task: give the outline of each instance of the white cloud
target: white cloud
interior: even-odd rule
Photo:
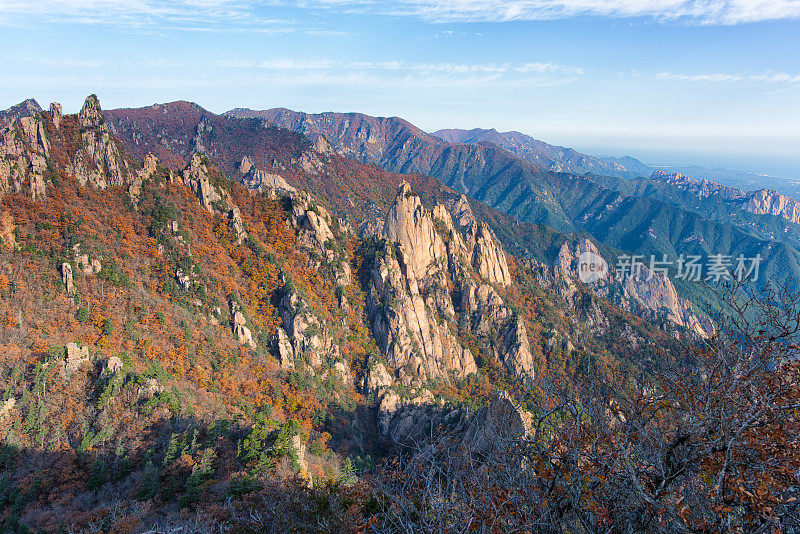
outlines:
[[[352,10],[419,17],[432,22],[498,22],[514,20],[546,20],[561,19],[579,16],[599,16],[617,18],[645,17],[661,21],[676,21],[694,24],[713,25],[731,25],[758,21],[800,18],[800,0],[391,0],[384,2],[375,2],[367,0],[318,0],[296,2],[298,6],[313,7],[348,8]]]
[[[432,22],[500,22],[514,20],[551,20],[582,16],[621,18],[643,17],[663,22],[668,21],[704,25],[733,25],[752,22],[800,18],[800,0],[243,0],[14,0],[0,0],[0,21],[8,22],[9,17],[20,18],[43,17],[56,21],[61,20],[130,25],[143,24],[153,19],[179,20],[189,17],[197,23],[238,22],[247,27],[267,23],[275,24],[281,21],[260,20],[256,14],[262,8],[279,4],[301,8],[328,9],[351,13],[377,13],[399,16],[413,16]]]
[[[159,25],[168,25],[170,30],[205,31],[260,31],[266,33],[279,33],[290,31],[293,21],[288,21],[263,17],[257,13],[258,2],[249,1],[213,0],[5,0],[0,0],[0,25],[11,25],[53,23],[105,24],[110,25],[151,29]]]
[[[754,74],[707,73],[689,74],[664,71],[656,74],[654,78],[658,80],[673,80],[693,82],[709,82],[713,83],[728,82],[756,82],[772,84],[800,84],[800,74],[792,74],[781,72],[769,72]]]

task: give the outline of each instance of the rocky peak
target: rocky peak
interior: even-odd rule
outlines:
[[[12,123],[18,119],[24,117],[34,116],[43,111],[34,98],[30,98],[5,110],[0,110],[0,126],[5,123]]]
[[[472,238],[474,242],[472,262],[474,267],[481,277],[490,282],[502,286],[509,286],[512,281],[505,254],[487,225],[482,222],[472,226],[475,228]]]
[[[598,274],[585,282],[597,295],[632,311],[655,317],[660,316],[702,337],[708,334],[703,322],[694,312],[691,303],[687,300],[679,297],[670,279],[661,273],[651,273],[649,269],[643,265],[638,266],[640,270],[637,277],[628,277],[623,281],[618,279],[615,266],[607,263],[591,240],[583,238],[577,241],[573,247],[568,243],[563,244],[556,259],[555,264],[559,269],[561,276],[581,279],[581,270],[587,268],[587,258],[596,263],[592,272]],[[561,295],[569,299],[578,289],[571,282],[564,288],[571,295]]]
[[[90,95],[86,99],[82,108],[78,115],[78,121],[81,132],[82,150],[77,151],[71,170],[81,185],[91,185],[99,188],[116,187],[131,182],[132,174],[128,161],[123,155],[121,148],[103,116],[99,101],[96,95]]]
[[[210,164],[206,156],[199,152],[195,152],[192,156],[189,165],[183,170],[183,181],[197,196],[202,206],[210,213],[214,212],[214,203],[223,200],[216,188],[212,186],[210,179]]]
[[[389,211],[384,227],[383,235],[402,247],[404,262],[410,266],[416,278],[421,279],[428,275],[437,263],[446,259],[446,249],[443,241],[436,231],[431,215],[422,205],[420,198],[413,192],[409,184],[404,181],[400,186],[395,200]]]
[[[52,119],[56,129],[60,129],[60,123],[63,115],[61,106],[58,102],[54,102],[50,104],[50,111]]]
[[[45,174],[47,170],[47,159],[50,155],[51,146],[41,114],[30,115],[23,103],[2,114],[15,117],[12,122],[6,123],[0,130],[0,196],[10,192],[27,191],[33,200],[44,198],[46,191]]]
[[[99,127],[104,123],[104,119],[98,98],[94,93],[86,98],[78,116],[78,123],[81,128],[86,128]]]

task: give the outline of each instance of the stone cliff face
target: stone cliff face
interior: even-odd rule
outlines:
[[[580,278],[579,271],[582,267],[579,261],[582,254],[590,254],[599,261],[598,272],[603,274],[586,284],[599,296],[638,313],[645,313],[652,317],[660,316],[700,336],[708,336],[711,332],[706,329],[708,325],[694,313],[691,303],[687,300],[679,297],[670,279],[661,273],[651,273],[647,267],[641,264],[638,277],[629,276],[625,278],[624,282],[619,280],[615,266],[607,263],[593,243],[587,239],[580,239],[573,248],[567,242],[562,245],[555,263],[558,275],[574,278]],[[575,293],[574,282],[568,281],[565,286],[571,288],[566,291]]]
[[[216,177],[212,180],[212,166],[209,160],[200,153],[194,153],[190,162],[182,174],[183,183],[193,191],[198,198],[202,206],[210,213],[220,212],[225,218],[229,226],[236,237],[237,243],[242,243],[247,236],[239,209],[228,191],[220,185],[220,179],[224,179],[218,172]]]
[[[396,382],[407,387],[417,385],[419,402],[425,404],[426,390],[419,388],[426,379],[450,380],[450,376],[463,377],[478,370],[472,352],[462,345],[455,333],[457,324],[463,324],[483,343],[490,344],[495,356],[508,371],[522,380],[533,377],[534,371],[529,342],[524,324],[509,308],[494,288],[510,284],[511,280],[504,252],[488,228],[473,222],[463,229],[456,229],[449,211],[440,203],[429,213],[407,183],[403,183],[387,217],[382,233],[386,237],[373,240],[376,250],[369,269],[369,310],[372,317],[372,332],[393,373],[380,363],[372,369],[368,382],[370,388],[377,388],[382,433],[389,435],[394,415],[404,403],[391,388]]]
[[[86,100],[78,116],[78,121],[83,149],[77,152],[73,162],[72,170],[81,185],[90,185],[101,188],[120,186],[130,181],[132,172],[128,162],[122,155],[121,148],[106,122],[101,110],[99,102],[95,95],[91,95]]]
[[[793,198],[782,195],[775,191],[767,189],[763,189],[750,193],[748,201],[744,208],[747,211],[757,214],[768,214],[780,216],[794,223],[800,224],[800,203]]]
[[[26,191],[32,199],[42,198],[45,194],[45,175],[48,169],[48,162],[51,146],[46,133],[42,118],[38,115],[18,118],[13,122],[4,126],[0,130],[0,195],[12,192]]]

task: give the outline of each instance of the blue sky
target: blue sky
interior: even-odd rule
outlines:
[[[57,0],[0,0],[0,24],[5,38],[1,59],[4,75],[0,80],[0,108],[33,96],[44,106],[56,99],[69,111],[76,111],[87,94],[97,92],[104,107],[138,106],[181,99],[194,101],[217,113],[236,107],[267,108],[281,106],[311,112],[334,110],[401,116],[429,131],[445,127],[515,129],[551,143],[573,146],[592,153],[629,154],[654,163],[721,165],[800,179],[800,0],[392,0],[388,1],[348,0],[254,2],[219,0]]]

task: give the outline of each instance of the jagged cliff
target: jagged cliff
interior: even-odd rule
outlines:
[[[655,320],[660,316],[700,336],[708,336],[714,331],[707,318],[698,316],[689,301],[679,297],[670,279],[662,273],[652,273],[645,265],[637,265],[637,276],[625,276],[623,281],[614,265],[607,263],[600,252],[592,241],[584,238],[577,241],[573,249],[567,242],[562,245],[555,263],[554,276],[567,276],[577,280],[581,274],[578,270],[583,267],[579,261],[583,255],[589,255],[598,263],[594,266],[599,274],[587,284],[596,294],[636,313],[644,314]],[[575,292],[574,282],[566,284],[571,292]]]
[[[652,174],[651,179],[676,187],[681,190],[689,192],[700,198],[706,198],[716,195],[729,202],[734,206],[753,214],[762,215],[766,214],[779,216],[793,223],[800,224],[800,203],[796,200],[770,189],[763,189],[752,191],[745,191],[741,189],[726,186],[705,179],[699,180],[694,180],[680,173],[669,173],[662,171],[657,171]]]

